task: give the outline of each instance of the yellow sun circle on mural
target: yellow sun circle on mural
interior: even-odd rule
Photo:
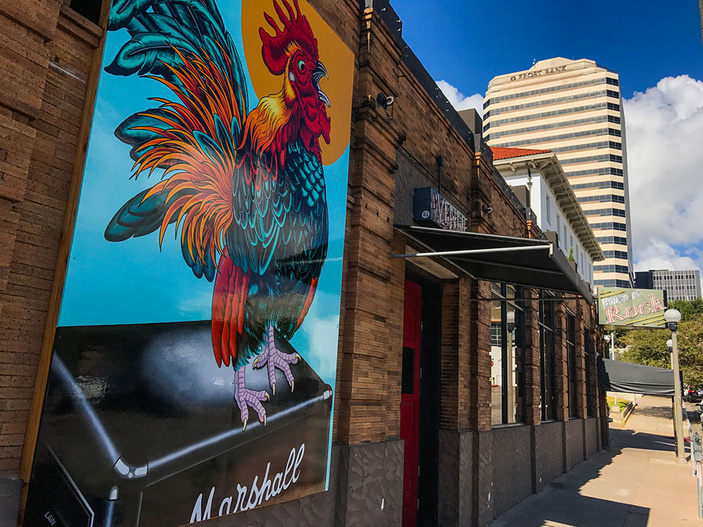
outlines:
[[[328,73],[328,78],[323,78],[320,82],[320,87],[328,97],[331,103],[327,111],[331,121],[330,144],[325,143],[324,138],[320,137],[323,164],[329,165],[335,162],[344,152],[348,146],[351,127],[351,104],[354,69],[354,55],[350,50],[320,16],[305,0],[301,0],[299,4],[301,15],[306,17],[318,42],[319,59],[324,65]],[[263,17],[265,12],[282,26],[274,8],[274,0],[242,0],[242,33],[245,57],[249,75],[256,94],[259,99],[280,91],[283,83],[282,76],[276,76],[269,71],[262,58],[262,45],[259,30],[262,26],[269,34],[273,34],[273,30]],[[285,0],[279,0],[279,4],[286,14]],[[289,4],[295,12],[294,0],[288,0]]]

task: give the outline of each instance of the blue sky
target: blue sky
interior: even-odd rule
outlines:
[[[650,0],[569,0],[540,0],[536,2],[505,0],[491,2],[470,0],[440,0],[431,4],[418,0],[390,0],[403,23],[403,37],[435,79],[443,79],[468,94],[484,93],[489,80],[496,75],[529,68],[533,61],[559,56],[567,58],[588,58],[619,72],[624,96],[630,98],[634,90],[641,91],[656,84],[661,78],[686,74],[698,79],[703,79],[702,43],[699,8],[697,2],[676,0],[664,4]]]
[[[619,72],[626,123],[633,245],[635,269],[682,269],[703,267],[703,187],[700,183],[703,152],[699,145],[703,132],[703,44],[698,3],[693,1],[611,0],[525,2],[514,0],[490,2],[470,0],[440,0],[432,3],[416,0],[390,0],[403,23],[403,37],[454,105],[458,107],[479,106],[488,83],[494,76],[529,68],[534,61],[560,56],[574,59],[587,58]]]

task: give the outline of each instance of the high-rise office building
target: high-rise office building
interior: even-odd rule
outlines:
[[[494,77],[489,84],[484,102],[484,140],[491,146],[548,149],[556,154],[604,252],[605,260],[594,266],[594,286],[631,287],[634,280],[632,261],[624,122],[618,74],[591,61],[554,58],[535,63],[529,70]]]
[[[697,268],[688,270],[660,270],[640,271],[636,272],[636,286],[639,288],[663,290],[667,292],[667,300],[694,300],[701,297],[701,291],[700,272]]]

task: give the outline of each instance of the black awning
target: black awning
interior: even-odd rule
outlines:
[[[456,231],[417,226],[396,226],[402,231],[417,245],[428,250],[424,252],[398,255],[393,256],[408,258],[439,257],[447,259],[475,278],[490,281],[511,283],[524,286],[571,293],[583,296],[590,305],[594,299],[589,287],[571,266],[561,251],[554,251],[553,243],[549,241]]]
[[[674,377],[673,370],[606,359],[599,359],[598,364],[598,374],[599,384],[603,390],[608,391],[653,395],[674,396]]]

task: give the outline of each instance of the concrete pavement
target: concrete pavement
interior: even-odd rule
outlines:
[[[652,527],[703,526],[703,521],[697,517],[697,479],[691,476],[690,464],[677,462],[673,437],[671,398],[645,396],[639,402],[635,410],[624,423],[611,423],[620,428],[611,427],[611,444],[608,450],[600,452],[557,479],[542,492],[529,498],[503,514],[492,523],[491,527],[535,527],[539,526],[610,527]]]

